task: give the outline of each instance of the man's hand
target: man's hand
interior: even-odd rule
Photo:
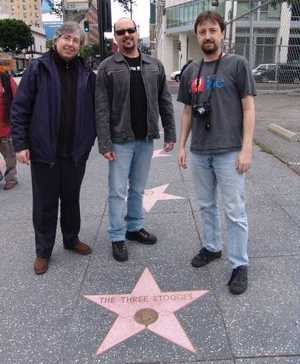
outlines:
[[[238,172],[238,173],[242,174],[247,172],[249,169],[251,164],[252,158],[252,151],[248,150],[241,150],[236,161],[236,168]]]
[[[108,152],[107,152],[103,154],[104,158],[110,161],[116,160],[117,158],[116,153],[112,151]]]
[[[170,142],[168,143],[164,143],[164,147],[163,148],[165,152],[169,152],[173,150],[175,142],[174,144],[174,142]]]
[[[25,150],[20,151],[16,153],[16,157],[19,162],[22,163],[29,165],[30,161],[30,153],[29,149],[25,149]]]
[[[184,148],[180,148],[178,154],[178,162],[179,166],[185,169],[187,168],[186,155],[185,149]]]

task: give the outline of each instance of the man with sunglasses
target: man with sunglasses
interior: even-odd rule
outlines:
[[[164,151],[172,151],[176,138],[173,105],[166,81],[165,71],[161,63],[157,60],[140,52],[138,48],[138,35],[135,22],[130,19],[121,17],[114,25],[114,33],[119,51],[105,60],[99,65],[96,83],[96,123],[100,152],[109,162],[109,195],[108,199],[109,215],[109,237],[112,242],[113,257],[118,261],[122,262],[128,260],[128,254],[125,240],[132,240],[144,244],[155,244],[157,240],[155,236],[144,229],[143,196],[153,152],[153,140],[159,137],[159,117],[160,115],[164,132]]]

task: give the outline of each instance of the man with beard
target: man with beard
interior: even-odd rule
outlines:
[[[193,178],[201,215],[203,230],[203,242],[204,246],[192,260],[191,264],[195,267],[201,267],[221,257],[223,244],[220,227],[220,216],[217,204],[217,189],[222,193],[228,236],[228,256],[233,268],[232,274],[228,284],[231,294],[242,294],[247,288],[248,279],[247,275],[248,265],[247,245],[248,237],[248,226],[245,205],[245,174],[250,167],[252,156],[252,148],[255,119],[254,97],[255,93],[255,85],[250,68],[243,57],[236,55],[227,55],[222,52],[222,45],[225,27],[223,19],[217,12],[208,11],[199,15],[195,21],[194,30],[204,57],[200,63],[192,63],[183,74],[177,99],[184,104],[181,120],[181,130],[178,159],[179,165],[184,168],[188,167],[185,149],[186,142],[191,130],[191,163]]]
[[[161,63],[157,60],[140,52],[138,48],[138,36],[136,25],[131,19],[121,18],[114,24],[114,33],[119,51],[102,62],[99,66],[96,83],[96,122],[100,153],[109,161],[109,174],[108,178],[109,188],[108,206],[109,210],[109,224],[108,233],[112,244],[113,258],[120,262],[128,261],[128,252],[124,239],[136,241],[143,244],[156,244],[157,237],[144,229],[143,203],[143,195],[147,179],[153,152],[153,140],[159,137],[159,129],[158,122],[160,114],[164,131],[164,150],[167,152],[172,150],[176,140],[173,107],[170,94],[167,87],[165,72]],[[127,200],[127,215],[126,212],[126,198]]]
[[[79,24],[72,22],[67,22],[56,30],[53,49],[38,59],[31,61],[23,76],[13,104],[11,116],[13,141],[19,162],[31,165],[33,200],[33,221],[35,233],[36,251],[36,258],[34,264],[34,270],[36,274],[44,274],[47,270],[55,241],[59,204],[60,206],[60,222],[64,248],[82,255],[91,254],[91,248],[86,244],[80,241],[78,236],[80,229],[80,208],[79,201],[81,184],[84,176],[87,158],[96,137],[94,107],[95,76],[91,69],[86,66],[78,54],[83,43],[84,37]]]

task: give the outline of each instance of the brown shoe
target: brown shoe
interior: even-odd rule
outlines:
[[[15,187],[18,183],[16,180],[9,180],[11,181],[7,181],[4,186],[3,189],[5,190],[9,190]]]
[[[73,247],[65,247],[65,249],[70,250],[72,250],[74,252],[82,255],[86,255],[91,254],[92,250],[88,245],[84,243],[79,240],[77,240],[77,241]]]
[[[35,259],[34,266],[34,270],[36,274],[41,275],[39,274],[44,274],[48,269],[48,259],[40,257],[38,257]]]

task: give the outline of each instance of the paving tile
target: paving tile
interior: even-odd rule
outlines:
[[[231,359],[230,353],[221,315],[219,314],[214,295],[210,292],[179,311],[176,315],[197,351],[195,354],[184,349],[148,331],[144,331],[115,346],[110,350],[97,357],[95,353],[109,330],[117,315],[85,299],[83,295],[122,293],[130,293],[146,266],[139,264],[133,264],[125,266],[117,266],[113,269],[100,266],[94,263],[89,267],[89,271],[81,288],[81,293],[77,309],[74,315],[70,329],[64,343],[64,363],[120,363],[179,362],[203,360]],[[162,291],[173,291],[203,289],[210,289],[209,280],[204,276],[196,278],[197,274],[192,270],[172,265],[154,265],[147,265]]]
[[[300,285],[299,281],[300,269],[300,257],[281,257],[276,258],[252,259],[249,271],[249,287],[246,293],[240,296],[232,296],[225,285],[230,276],[231,270],[229,264],[223,265],[222,262],[209,269],[219,304],[224,316],[227,332],[230,338],[233,351],[237,357],[250,357],[288,355],[300,355],[300,316],[299,295]]]
[[[300,356],[294,357],[287,357],[289,358],[281,357],[259,358],[241,359],[236,360],[236,364],[299,364],[300,362]]]
[[[200,243],[198,234],[195,225],[192,213],[179,213],[171,214],[152,214],[146,215],[145,224],[145,228],[156,235],[159,241],[154,245],[146,245],[134,242],[128,242],[129,260],[129,264],[131,261],[141,263],[165,262],[168,264],[177,264],[190,266],[190,261],[192,257],[200,248]],[[93,259],[97,259],[102,264],[110,263],[115,264],[111,254],[111,243],[108,239],[106,230],[108,222],[106,216],[101,226],[95,247]]]

